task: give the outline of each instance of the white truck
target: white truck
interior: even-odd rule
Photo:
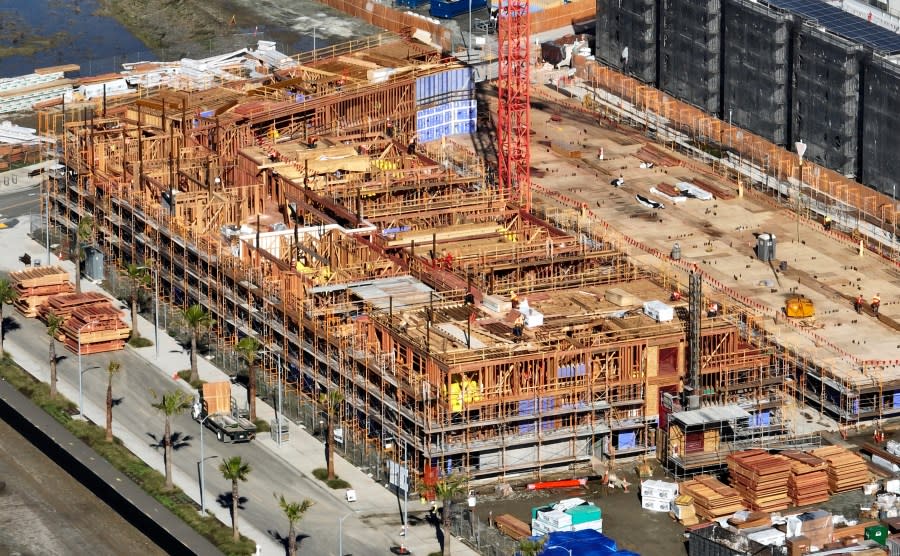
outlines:
[[[231,395],[231,384],[227,381],[204,383],[201,388],[200,395],[194,402],[192,409],[192,417],[198,422],[215,432],[218,440],[226,443],[249,442],[255,438],[257,430],[256,425],[248,419],[246,413],[240,411],[235,400]]]

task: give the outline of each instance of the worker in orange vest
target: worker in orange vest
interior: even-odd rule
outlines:
[[[881,300],[880,299],[880,294],[876,293],[873,297],[871,303],[871,308],[876,317],[878,316],[880,305]]]
[[[857,313],[860,313],[864,303],[864,299],[861,293],[857,296],[857,297],[854,302],[854,306]]]

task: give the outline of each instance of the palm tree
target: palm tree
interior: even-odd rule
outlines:
[[[443,551],[442,552],[443,556],[450,556],[450,520],[452,499],[458,495],[464,492],[465,484],[465,477],[459,474],[455,474],[446,477],[435,484],[435,494],[442,502]]]
[[[108,380],[106,398],[106,442],[112,442],[113,438],[112,429],[112,411],[113,407],[112,384],[113,378],[121,369],[121,364],[116,361],[110,361],[107,366]]]
[[[49,394],[51,399],[55,398],[57,393],[57,360],[55,344],[63,323],[63,319],[54,313],[49,313],[47,317],[47,332],[50,337],[49,348],[50,378],[50,390]]]
[[[256,362],[260,345],[256,339],[248,336],[241,339],[237,344],[235,349],[246,361],[248,365],[248,394],[249,416],[251,421],[256,421],[256,408],[255,404],[256,394]]]
[[[282,494],[279,498],[279,505],[289,522],[288,543],[288,556],[296,556],[297,552],[296,537],[297,537],[296,528],[296,524],[314,503],[310,499],[305,499],[301,502],[288,502]]]
[[[191,406],[192,401],[188,394],[180,390],[174,390],[159,396],[154,391],[154,398],[159,401],[151,405],[165,415],[165,424],[164,435],[162,442],[164,449],[165,477],[165,488],[170,490],[173,488],[172,475],[172,466],[173,436],[171,430],[171,421],[172,417],[181,414]]]
[[[128,278],[130,285],[130,298],[132,322],[132,337],[139,337],[138,326],[138,295],[141,286],[149,284],[149,275],[146,267],[140,266],[133,264],[128,264],[123,273]]]
[[[327,416],[326,449],[327,479],[331,480],[335,478],[334,465],[334,422],[344,400],[343,394],[340,391],[332,390],[320,395],[320,403],[324,406]]]
[[[197,366],[197,343],[198,337],[203,329],[211,325],[212,320],[205,309],[200,304],[194,304],[182,311],[182,316],[189,327],[191,332],[191,348],[190,359],[191,367],[190,382],[195,383],[199,381],[199,376]]]
[[[3,313],[3,305],[13,303],[18,298],[18,294],[14,287],[10,283],[8,279],[0,279],[0,352],[3,352],[3,345],[5,334],[3,323],[4,318]]]
[[[537,540],[533,540],[526,538],[519,541],[517,548],[519,556],[536,556],[541,553],[548,538],[547,535]]]
[[[233,540],[240,541],[240,535],[237,522],[237,513],[239,501],[238,481],[246,482],[251,469],[250,465],[242,460],[241,456],[235,456],[224,461],[220,464],[219,469],[225,479],[231,481],[232,485],[232,505],[231,509]]]
[[[81,294],[81,263],[84,258],[84,244],[90,240],[93,234],[94,221],[92,217],[88,216],[84,216],[79,220],[76,232],[76,243],[75,247],[72,251],[72,257],[76,265],[76,292]]]

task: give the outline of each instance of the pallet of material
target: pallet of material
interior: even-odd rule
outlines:
[[[62,331],[65,335],[65,343],[67,347],[77,353],[80,338],[81,350],[82,354],[119,349],[124,348],[124,341],[130,335],[131,329],[121,318],[122,313],[107,301],[101,304],[85,305],[74,308],[70,317],[62,326]]]
[[[827,471],[828,465],[826,461],[813,455],[798,451],[786,451],[781,454],[791,460],[791,474],[788,484],[788,492],[794,506],[806,506],[825,502],[830,499],[828,478]]]
[[[47,300],[48,296],[29,296],[25,297],[19,296],[13,304],[16,309],[24,316],[28,318],[33,318],[38,315],[41,307]]]
[[[17,284],[14,288],[19,297],[38,296],[47,296],[73,292],[74,288],[71,283],[67,282],[62,282],[64,283],[41,286],[31,287],[23,287]]]
[[[716,199],[727,200],[735,199],[735,193],[730,190],[714,185],[698,178],[691,178],[691,182],[696,186],[712,194]]]
[[[39,316],[42,321],[46,322],[49,315],[53,314],[63,319],[63,323],[70,317],[76,308],[84,306],[91,306],[103,304],[110,304],[110,300],[103,294],[98,292],[85,292],[81,293],[74,293],[53,295],[48,298],[46,304],[39,312]]]
[[[510,537],[516,540],[520,540],[529,537],[531,534],[530,526],[520,520],[509,514],[504,514],[496,517],[494,521],[498,530]]]
[[[107,342],[81,343],[81,355],[85,355],[105,352],[116,351],[124,349],[125,340],[116,340]],[[78,354],[79,343],[71,338],[66,337],[64,343],[65,347],[74,353]]]
[[[732,484],[741,494],[752,510],[762,512],[782,511],[790,506],[791,500],[788,494],[788,483],[791,471],[791,461],[781,455],[771,454],[764,450],[754,449],[735,453],[728,456],[727,461]]]
[[[636,157],[643,162],[648,162],[658,166],[680,166],[681,164],[680,160],[671,156],[657,148],[650,145],[645,145],[636,153]]]
[[[696,513],[701,517],[710,520],[735,513],[746,509],[740,493],[735,489],[724,484],[709,475],[698,475],[692,479],[679,483],[679,493],[692,496]]]
[[[828,462],[827,473],[830,493],[846,492],[861,487],[870,481],[870,474],[865,459],[857,454],[839,446],[827,446],[810,451],[809,453]]]
[[[54,266],[49,266],[45,267],[37,267],[27,268],[20,271],[10,272],[9,277],[10,283],[14,286],[19,286],[22,288],[34,288],[42,286],[49,286],[67,283],[69,279],[69,273],[60,267]]]

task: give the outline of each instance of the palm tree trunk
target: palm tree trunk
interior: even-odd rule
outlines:
[[[49,394],[51,399],[55,398],[57,393],[57,369],[55,347],[55,338],[51,337],[49,347],[50,369],[50,392]]]
[[[335,478],[334,465],[334,445],[333,422],[333,413],[329,411],[327,421],[326,441],[327,475],[327,479],[331,480]]]
[[[297,552],[296,543],[296,533],[295,526],[293,522],[291,522],[289,527],[288,538],[288,556],[296,556]]]
[[[237,514],[239,498],[238,489],[238,481],[236,479],[232,481],[232,507],[231,511],[232,515],[232,519],[233,541],[240,541],[240,535],[237,522]]]
[[[5,333],[3,323],[3,312],[2,303],[0,303],[0,354],[1,356],[4,350],[4,345]]]
[[[109,374],[106,397],[106,441],[111,443],[113,439],[112,428],[112,410],[113,406],[112,387],[112,374]]]
[[[191,365],[190,382],[194,383],[199,381],[199,375],[197,367],[197,357],[196,353],[197,349],[197,333],[195,329],[191,333],[191,344],[190,363]]]
[[[251,364],[249,367],[249,383],[248,387],[249,407],[249,417],[251,421],[256,421],[256,403],[255,403],[257,387],[256,380],[256,366]]]
[[[170,418],[167,414],[165,421],[164,438],[164,447],[165,481],[165,487],[168,491],[173,489],[172,472],[172,455],[171,432],[171,427]]]
[[[442,510],[443,534],[444,537],[443,542],[443,547],[442,556],[450,556],[450,507],[449,500],[444,500]]]
[[[140,335],[138,331],[138,313],[137,294],[133,286],[131,297],[132,328],[132,337],[139,337]]]

